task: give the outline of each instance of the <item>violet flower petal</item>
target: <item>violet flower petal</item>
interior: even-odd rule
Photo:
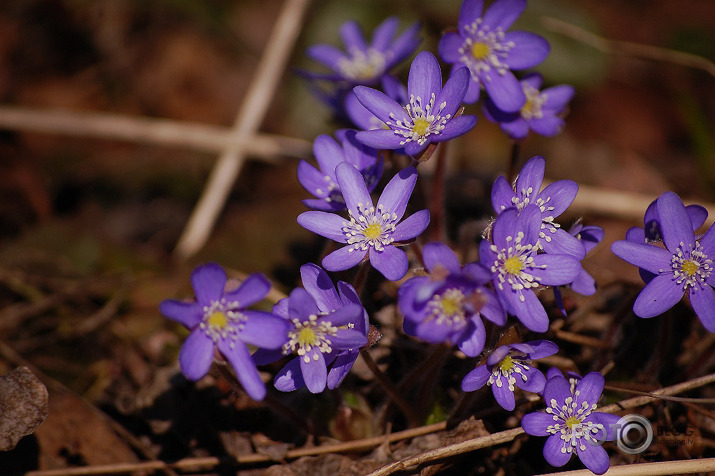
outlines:
[[[657,275],[647,284],[635,300],[633,308],[635,314],[643,318],[647,318],[654,317],[663,313],[671,308],[681,300],[684,293],[682,288],[682,284],[677,284],[671,275]]]
[[[237,378],[246,392],[252,399],[260,401],[265,397],[266,391],[265,385],[261,379],[257,369],[245,344],[241,342],[231,342],[224,339],[220,339],[217,344],[220,352],[225,356],[235,370]]]
[[[200,328],[196,328],[189,335],[182,346],[179,355],[179,361],[182,372],[189,380],[195,381],[200,379],[208,373],[213,359],[214,349],[214,343]]]

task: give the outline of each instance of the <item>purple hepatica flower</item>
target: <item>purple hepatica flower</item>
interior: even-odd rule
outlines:
[[[525,343],[519,343],[500,346],[489,355],[485,364],[478,366],[464,377],[461,386],[464,391],[474,391],[486,385],[491,386],[495,398],[500,406],[506,410],[511,411],[515,409],[515,386],[529,392],[541,393],[547,380],[542,373],[531,365],[531,361],[555,354],[558,350],[558,346],[550,341],[539,340]]]
[[[361,262],[365,257],[369,257],[370,263],[388,279],[395,281],[403,278],[408,269],[408,260],[405,252],[396,247],[393,243],[411,240],[423,232],[429,223],[429,212],[425,210],[418,211],[402,221],[408,201],[416,182],[417,172],[413,166],[402,170],[392,178],[383,191],[375,207],[361,175],[354,166],[348,163],[340,163],[336,168],[336,177],[348,209],[349,221],[336,214],[318,211],[307,211],[298,216],[298,223],[305,228],[327,238],[347,245],[327,255],[322,262],[323,267],[331,272],[349,269]]]
[[[475,357],[483,350],[486,334],[480,315],[499,325],[506,324],[506,315],[493,291],[482,286],[492,278],[490,272],[476,262],[461,267],[457,257],[448,246],[438,242],[432,242],[424,246],[423,253],[426,269],[430,272],[430,276],[419,276],[411,278],[400,286],[398,297],[399,307],[405,318],[404,323],[405,332],[431,343],[449,341],[457,345],[468,356]]]
[[[231,363],[241,384],[252,399],[262,400],[266,392],[265,387],[252,360],[246,344],[272,349],[280,348],[286,341],[287,324],[283,319],[267,312],[247,310],[246,307],[262,300],[271,288],[268,281],[262,274],[252,274],[235,290],[224,292],[227,278],[223,269],[214,263],[196,267],[190,278],[196,295],[196,302],[186,302],[174,300],[163,300],[159,308],[163,315],[186,326],[191,332],[181,349],[179,360],[183,374],[191,380],[198,380],[208,373],[216,349]]]
[[[362,84],[376,84],[382,76],[394,66],[409,56],[416,49],[420,42],[418,34],[420,27],[419,23],[413,24],[395,39],[399,21],[398,17],[390,17],[377,26],[373,34],[372,41],[368,44],[360,27],[355,21],[348,21],[341,26],[340,33],[346,53],[331,45],[320,44],[310,47],[307,51],[308,56],[334,71],[330,74],[306,73],[308,77],[346,83],[351,85]]]
[[[345,203],[335,175],[335,166],[344,161],[352,164],[359,170],[363,177],[369,192],[375,188],[382,175],[384,162],[378,158],[378,151],[358,142],[355,138],[355,131],[349,130],[342,130],[335,133],[341,142],[341,146],[328,135],[319,135],[314,142],[313,149],[320,171],[305,161],[301,161],[298,166],[298,178],[303,187],[318,198],[302,200],[305,205],[314,209],[326,211],[335,211],[345,209]]]
[[[576,222],[569,230],[569,234],[575,237],[583,243],[586,253],[590,251],[603,240],[604,234],[603,228],[596,226],[583,226],[580,222]],[[571,289],[580,294],[585,295],[593,295],[596,291],[596,284],[595,280],[586,270],[582,268],[579,274],[570,285]],[[565,317],[567,315],[562,299],[561,290],[557,287],[553,287],[554,295],[557,306]]]
[[[573,201],[578,191],[578,186],[573,180],[561,180],[551,183],[541,191],[545,168],[545,159],[539,156],[535,156],[525,163],[519,174],[513,188],[502,175],[495,181],[491,194],[492,204],[497,214],[514,207],[519,211],[529,204],[538,206],[541,212],[541,227],[538,246],[548,253],[569,254],[580,260],[584,258],[586,251],[582,242],[561,228],[554,220],[565,211]]]
[[[522,427],[527,434],[534,436],[549,436],[542,451],[546,461],[553,466],[560,467],[567,463],[575,452],[588,469],[596,474],[604,474],[608,469],[610,464],[608,456],[601,444],[605,441],[613,441],[615,436],[613,429],[618,426],[619,416],[595,411],[604,386],[604,377],[599,373],[592,371],[574,384],[561,375],[555,375],[546,382],[543,394],[547,407],[545,412],[529,413],[522,418]]]
[[[362,105],[353,91],[346,96],[345,103],[345,112],[355,126],[361,130],[372,130],[389,129],[389,126],[386,124]],[[381,79],[382,90],[387,96],[400,104],[407,104],[409,100],[407,89],[398,79],[391,75],[386,75]]]
[[[548,42],[542,37],[533,33],[519,31],[505,32],[526,8],[526,0],[497,0],[482,14],[484,0],[465,0],[461,7],[458,24],[458,31],[445,34],[439,42],[439,53],[445,62],[454,64],[454,67],[466,66],[469,70],[471,79],[464,101],[470,105],[478,100],[482,84],[492,100],[500,110],[507,112],[518,112],[527,100],[521,85],[511,71],[530,68],[542,62],[548,54],[550,49]]]
[[[534,291],[538,287],[544,285],[558,286],[572,282],[582,270],[579,260],[570,255],[560,254],[537,254],[540,224],[540,209],[534,205],[526,205],[519,214],[514,207],[503,212],[497,218],[493,226],[492,243],[487,240],[481,241],[479,250],[480,262],[493,272],[493,285],[507,312],[514,315],[529,329],[536,332],[544,332],[549,328],[548,315]]]
[[[442,79],[440,66],[434,55],[427,51],[421,51],[411,64],[408,80],[409,103],[404,106],[380,91],[363,86],[354,87],[354,92],[360,102],[379,119],[387,125],[389,129],[362,131],[357,134],[357,139],[365,144],[378,149],[398,149],[403,148],[409,156],[418,156],[432,142],[440,142],[452,139],[465,133],[475,125],[477,116],[469,115],[455,116],[462,103],[468,84],[468,72],[463,68],[455,70],[442,89]]]
[[[488,119],[495,123],[499,123],[503,131],[511,138],[519,140],[526,137],[530,129],[543,136],[552,136],[558,134],[564,128],[564,120],[561,116],[574,94],[574,88],[567,85],[558,85],[539,92],[543,79],[539,73],[532,73],[520,81],[526,100],[520,110],[513,112],[505,112],[498,108],[493,99],[489,97],[485,100],[484,111]]]
[[[646,318],[653,317],[663,313],[680,301],[684,294],[688,294],[693,308],[706,329],[711,332],[715,332],[715,292],[712,287],[715,283],[715,276],[713,272],[713,257],[715,257],[715,226],[711,226],[703,237],[696,241],[692,220],[678,195],[672,192],[666,192],[658,198],[656,206],[665,249],[659,246],[622,240],[613,243],[611,250],[622,259],[654,275],[636,299],[633,309],[636,315]]]
[[[326,272],[314,264],[305,264],[300,270],[304,289],[297,289],[292,292],[290,298],[281,300],[274,308],[274,312],[291,323],[288,333],[288,342],[278,351],[258,350],[253,356],[258,365],[272,362],[294,351],[299,356],[286,364],[276,376],[274,383],[278,390],[286,392],[305,386],[313,393],[320,393],[326,388],[333,389],[340,385],[356,360],[360,348],[367,343],[368,317],[354,289],[350,284],[340,281],[336,289]]]

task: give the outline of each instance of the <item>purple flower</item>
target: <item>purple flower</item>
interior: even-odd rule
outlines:
[[[359,25],[354,21],[348,21],[341,26],[340,33],[346,53],[331,45],[321,44],[310,47],[307,51],[308,56],[332,70],[331,74],[307,73],[310,78],[346,82],[352,85],[359,84],[373,84],[379,81],[382,76],[394,66],[409,56],[416,49],[420,42],[418,34],[420,27],[419,23],[413,24],[400,35],[395,38],[399,22],[399,18],[391,17],[380,23],[373,33],[372,40],[369,45]]]
[[[353,91],[350,91],[347,95],[345,101],[345,112],[353,124],[360,130],[390,129],[386,124],[362,105]],[[401,104],[407,104],[409,100],[407,89],[398,79],[391,75],[384,75],[381,81],[382,91],[390,98]]]
[[[446,244],[433,242],[424,246],[423,255],[426,268],[431,275],[412,277],[399,287],[398,301],[399,307],[405,318],[404,327],[406,333],[431,343],[449,341],[457,345],[467,356],[475,357],[483,350],[486,334],[481,315],[500,326],[506,324],[506,315],[493,291],[482,286],[492,278],[490,272],[477,263],[460,266],[457,256]]]
[[[646,318],[653,317],[663,313],[680,301],[684,294],[688,294],[694,310],[707,330],[715,333],[715,292],[712,287],[715,283],[712,260],[715,255],[715,227],[711,226],[701,239],[695,239],[692,220],[680,198],[674,192],[666,192],[657,199],[657,214],[665,248],[654,245],[623,240],[614,242],[611,249],[620,258],[654,275],[636,299],[633,309],[636,315]]]
[[[427,51],[421,51],[412,62],[408,78],[408,87],[409,103],[405,105],[400,104],[381,91],[363,86],[354,87],[354,92],[360,102],[379,119],[387,125],[389,129],[363,131],[357,134],[357,139],[369,146],[379,149],[404,149],[407,154],[414,157],[424,151],[431,142],[440,142],[452,139],[465,133],[475,125],[477,116],[467,115],[455,116],[462,103],[468,84],[468,71],[463,68],[455,70],[442,89],[442,79],[440,66],[434,55]]]
[[[579,260],[570,255],[545,253],[537,254],[541,216],[539,206],[527,205],[519,212],[514,208],[507,209],[497,217],[492,229],[492,244],[487,239],[480,242],[479,254],[480,262],[492,272],[494,287],[507,312],[514,315],[528,328],[536,332],[545,332],[548,328],[548,315],[535,293],[535,289],[543,285],[557,286],[572,282],[582,270]]]
[[[560,467],[567,463],[575,452],[587,468],[595,474],[604,474],[608,469],[610,464],[608,456],[601,444],[605,441],[614,441],[614,431],[620,418],[615,415],[594,411],[603,390],[605,379],[600,373],[592,372],[576,382],[575,386],[562,375],[555,375],[546,382],[543,394],[547,407],[545,412],[535,412],[524,415],[521,422],[525,433],[534,436],[548,436],[543,451],[546,461],[553,466]]]
[[[274,313],[286,319],[290,324],[287,334],[287,342],[280,351],[258,350],[253,357],[258,365],[276,361],[284,355],[296,353],[297,357],[288,362],[276,375],[274,385],[280,391],[288,392],[306,386],[311,393],[320,393],[326,388],[333,389],[340,385],[356,360],[360,348],[367,343],[368,317],[354,289],[350,284],[340,281],[337,292],[326,272],[314,264],[305,264],[300,270],[304,288],[294,289],[289,298],[279,301],[274,308]]]
[[[533,33],[518,31],[505,32],[526,8],[526,0],[496,0],[482,15],[484,0],[465,0],[461,7],[458,23],[458,31],[445,34],[439,42],[439,52],[443,60],[448,63],[453,63],[455,68],[465,66],[469,69],[470,77],[469,88],[464,101],[470,104],[478,100],[482,84],[495,105],[501,110],[507,112],[517,112],[523,107],[527,100],[521,85],[511,71],[530,68],[542,62],[548,54],[550,49],[548,42],[542,37]]]
[[[519,140],[526,137],[530,129],[543,136],[552,136],[558,134],[564,128],[564,121],[561,116],[574,94],[574,88],[568,85],[558,85],[539,92],[543,79],[539,73],[533,73],[523,78],[520,83],[527,101],[518,111],[510,112],[501,111],[491,97],[486,98],[484,106],[485,115],[492,122],[499,123],[502,130],[511,138]]]
[[[394,243],[413,239],[425,230],[429,222],[429,212],[425,210],[418,211],[401,222],[417,179],[417,171],[413,166],[402,170],[392,178],[383,191],[375,208],[362,176],[355,167],[348,163],[339,163],[336,168],[336,178],[348,208],[349,221],[336,214],[318,211],[309,211],[298,215],[298,223],[305,228],[327,238],[347,245],[327,255],[322,262],[323,267],[330,271],[346,270],[355,266],[368,256],[372,266],[390,280],[400,280],[408,271],[408,259],[404,251],[396,247]]]
[[[573,180],[561,180],[551,183],[541,191],[545,168],[545,159],[537,155],[526,162],[519,174],[513,188],[502,175],[495,181],[491,194],[492,205],[498,214],[513,207],[520,211],[527,205],[535,205],[541,210],[541,229],[539,235],[539,247],[548,253],[569,254],[580,260],[584,258],[586,251],[582,242],[561,228],[554,220],[563,213],[574,200],[578,191],[578,186]]]
[[[558,346],[550,341],[541,340],[524,343],[519,343],[500,346],[489,355],[485,364],[478,366],[464,377],[461,386],[464,391],[474,391],[486,385],[491,386],[493,394],[498,404],[506,410],[511,411],[515,408],[515,386],[529,392],[539,393],[543,390],[546,380],[542,372],[531,366],[531,361],[555,354],[558,350]]]
[[[602,241],[605,234],[603,228],[596,226],[583,226],[580,221],[571,226],[568,233],[575,237],[583,243],[586,254],[598,244]],[[596,291],[596,281],[586,270],[582,268],[579,274],[569,286],[576,292],[583,295],[593,295]],[[567,314],[563,302],[560,287],[553,288],[556,305],[565,317]]]
[[[653,200],[649,205],[644,215],[644,228],[636,227],[630,228],[626,233],[626,240],[641,243],[650,243],[663,241],[661,228],[657,208],[657,200]],[[691,222],[693,231],[695,231],[703,225],[708,215],[707,209],[699,205],[692,204],[685,207]]]
[[[191,331],[180,352],[179,361],[183,374],[191,380],[198,380],[208,373],[216,349],[231,363],[241,384],[252,399],[262,400],[266,392],[265,387],[253,362],[246,344],[263,348],[278,349],[286,342],[287,325],[284,320],[270,313],[245,309],[251,305],[262,300],[271,288],[268,281],[262,274],[251,274],[236,290],[224,291],[227,281],[225,271],[217,264],[207,264],[196,268],[192,274],[191,279],[197,302],[165,300],[159,305],[162,315],[182,324]]]
[[[354,165],[362,175],[369,192],[375,188],[382,174],[384,162],[378,159],[378,151],[358,142],[355,138],[355,131],[349,130],[340,130],[336,134],[340,141],[340,145],[328,135],[319,135],[314,142],[313,149],[320,171],[303,159],[298,166],[298,179],[305,189],[318,198],[302,200],[305,205],[314,209],[326,211],[335,211],[345,209],[345,203],[335,175],[335,167],[343,161]]]

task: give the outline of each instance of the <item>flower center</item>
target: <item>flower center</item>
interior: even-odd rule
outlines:
[[[331,322],[325,320],[318,322],[318,315],[312,315],[306,320],[301,322],[299,319],[291,319],[295,329],[288,332],[288,341],[283,346],[282,351],[285,356],[295,351],[302,358],[305,363],[310,363],[312,355],[312,361],[319,360],[319,353],[328,353],[332,351],[331,342],[330,337],[335,336],[338,330]]]
[[[515,42],[505,41],[504,30],[500,26],[493,30],[488,26],[482,25],[482,17],[471,24],[466,26],[463,33],[466,39],[458,51],[461,61],[469,68],[472,79],[476,81],[491,81],[491,72],[495,71],[498,75],[503,75],[511,69],[505,62],[511,49],[515,46]]]
[[[671,262],[671,270],[675,279],[677,284],[682,284],[684,290],[696,286],[701,287],[707,285],[706,282],[712,270],[712,261],[703,251],[699,242],[696,242],[694,247],[690,246],[686,247],[684,243],[681,242],[673,256]]]
[[[404,138],[399,145],[403,145],[408,142],[415,141],[422,145],[426,143],[430,135],[437,135],[441,133],[448,121],[452,118],[452,114],[441,115],[447,103],[443,101],[435,111],[435,105],[436,97],[435,93],[431,93],[428,103],[424,104],[422,97],[411,95],[409,104],[404,106],[409,118],[405,120],[399,119],[392,113],[389,115],[389,119],[386,124],[393,130],[395,134]]]
[[[216,328],[221,329],[225,328],[228,324],[228,319],[225,313],[220,311],[215,311],[208,317],[207,321],[208,325]]]
[[[371,247],[378,251],[383,251],[385,246],[391,244],[394,240],[391,235],[395,230],[395,225],[398,220],[398,216],[394,213],[390,213],[389,210],[384,209],[383,205],[378,205],[377,210],[372,206],[366,206],[358,202],[357,207],[360,214],[356,217],[349,209],[350,222],[343,222],[342,230],[347,239],[347,243],[354,246],[349,248],[349,252],[358,250],[365,251]]]
[[[387,59],[385,54],[372,48],[366,50],[352,49],[350,58],[342,57],[337,63],[338,71],[347,79],[359,82],[365,82],[376,78],[382,74],[386,65]]]
[[[509,274],[516,275],[520,273],[524,268],[524,264],[521,259],[517,256],[512,256],[505,260],[504,264],[504,268]]]
[[[519,375],[522,381],[526,382],[528,378],[524,371],[529,370],[530,366],[526,363],[518,358],[514,358],[511,354],[509,354],[493,367],[492,372],[486,385],[496,384],[498,387],[502,387],[503,383],[502,379],[506,380],[509,389],[512,393],[515,389],[516,378],[515,374]]]
[[[466,298],[464,294],[460,289],[451,288],[438,295],[434,296],[427,304],[429,314],[427,319],[434,320],[436,324],[446,324],[453,327],[457,330],[461,329],[466,323],[464,306]]]
[[[519,299],[523,302],[525,298],[522,292],[525,289],[535,288],[539,286],[539,278],[527,272],[535,267],[533,256],[537,250],[532,244],[523,245],[524,234],[520,230],[515,237],[509,236],[506,238],[507,244],[507,248],[499,249],[495,245],[491,244],[491,249],[498,255],[491,268],[492,273],[498,273],[496,285],[500,290],[504,289],[505,284],[511,287],[511,289],[519,294]]]
[[[415,119],[414,124],[412,129],[415,134],[422,136],[426,135],[428,131],[430,123],[422,117]]]
[[[682,271],[688,276],[692,276],[698,271],[699,267],[700,267],[698,263],[692,260],[686,260],[682,263],[681,267]]]
[[[474,58],[479,61],[483,61],[487,59],[491,53],[491,49],[489,45],[484,42],[478,41],[473,44],[471,48],[471,52]]]
[[[243,329],[246,321],[246,316],[239,311],[240,307],[237,301],[227,302],[223,298],[218,301],[212,301],[210,305],[203,307],[203,319],[199,326],[215,343],[220,339],[229,339],[231,348],[234,346],[233,341],[237,340],[240,333]]]
[[[526,120],[543,117],[542,107],[547,98],[547,94],[541,94],[537,89],[530,86],[525,86],[523,89],[526,97],[526,101],[520,112],[522,117]]]
[[[367,226],[363,232],[364,236],[369,240],[375,240],[381,236],[382,232],[382,226],[378,223],[374,223]]]
[[[566,398],[561,406],[555,399],[551,399],[545,412],[553,416],[554,424],[547,426],[546,431],[550,434],[560,433],[564,444],[561,448],[561,453],[572,453],[577,447],[582,451],[586,449],[585,440],[593,445],[599,445],[601,440],[594,437],[604,431],[603,424],[585,421],[597,406],[584,401],[578,404],[579,391],[575,391]]]

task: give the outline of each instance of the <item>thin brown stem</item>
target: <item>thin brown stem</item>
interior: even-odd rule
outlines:
[[[377,380],[385,390],[394,403],[398,406],[408,420],[408,425],[413,428],[419,426],[420,422],[417,416],[409,403],[392,383],[379,368],[377,364],[366,349],[361,349],[360,354],[367,365]]]
[[[432,192],[430,198],[430,226],[429,235],[431,240],[436,241],[443,241],[446,235],[445,224],[444,201],[444,186],[446,171],[446,160],[447,142],[442,142],[437,149],[436,159],[436,165],[432,179]]]
[[[519,160],[521,141],[513,140],[512,144],[509,162],[508,172],[507,179],[511,184],[516,179],[517,171],[517,167]]]

